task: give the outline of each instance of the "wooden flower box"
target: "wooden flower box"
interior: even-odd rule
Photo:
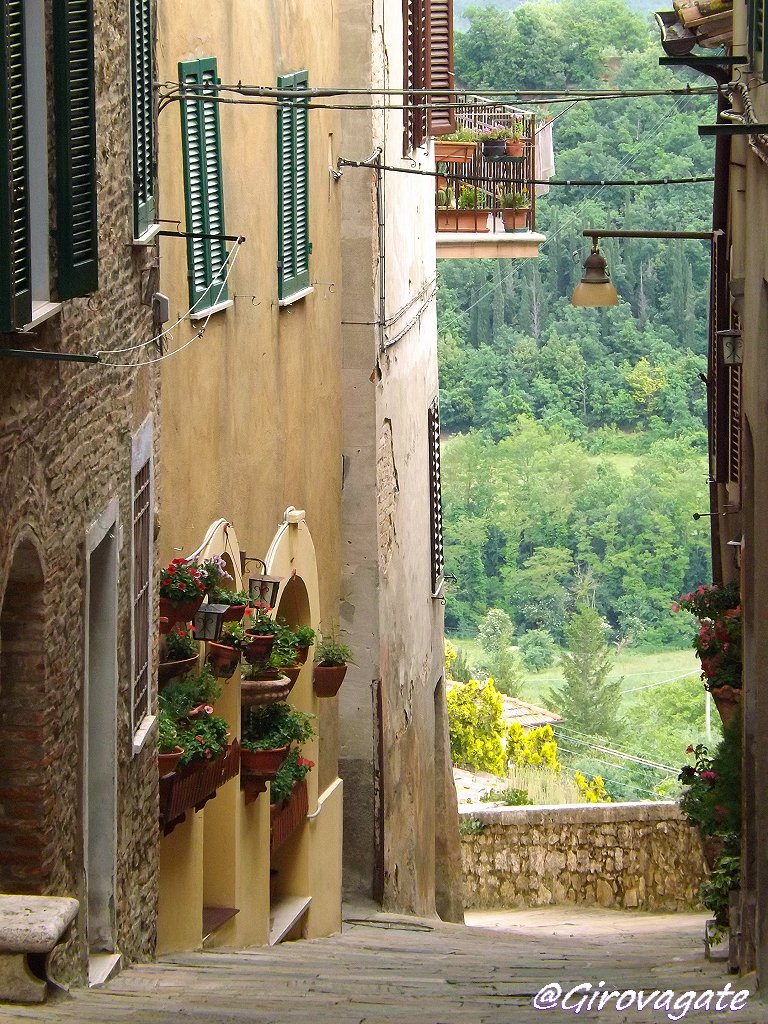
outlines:
[[[160,806],[159,823],[164,835],[168,835],[176,826],[185,820],[187,813],[191,810],[198,811],[212,798],[216,796],[216,790],[226,782],[237,775],[239,771],[239,744],[236,740],[225,748],[221,755],[214,760],[205,762],[196,762],[160,779]]]

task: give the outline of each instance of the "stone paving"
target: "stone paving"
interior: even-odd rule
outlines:
[[[569,907],[550,907],[538,910],[468,914],[468,927],[360,911],[347,912],[343,933],[327,939],[284,943],[274,948],[205,951],[164,957],[160,963],[129,968],[105,986],[58,997],[39,1007],[0,1006],[0,1021],[57,1024],[338,1024],[525,1024],[535,1021],[599,1021],[620,1024],[661,1024],[668,1019],[768,1024],[768,1008],[752,996],[741,1010],[716,1013],[717,995],[710,997],[710,1009],[685,1009],[686,992],[721,991],[729,981],[732,991],[754,987],[748,980],[728,976],[724,964],[705,961],[702,952],[703,915],[631,913]],[[531,1002],[544,986],[562,985],[563,993],[578,983],[589,984],[571,998],[588,997],[579,1014],[559,1006],[538,1013]],[[624,1008],[616,1010],[617,995],[598,1012],[598,999],[613,990],[624,995]],[[637,998],[650,1000],[643,1010],[637,1010]]]

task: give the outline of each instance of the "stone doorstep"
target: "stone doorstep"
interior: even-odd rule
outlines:
[[[0,895],[0,1001],[36,1003],[43,1002],[46,997],[45,963],[47,956],[63,938],[79,910],[79,902],[73,898]],[[34,958],[34,972],[26,958],[31,954]]]

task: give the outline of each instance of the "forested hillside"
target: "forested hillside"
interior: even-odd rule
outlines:
[[[537,203],[537,228],[548,237],[538,260],[439,262],[441,414],[445,438],[443,462],[447,570],[458,577],[446,604],[446,624],[452,635],[471,636],[488,608],[500,607],[510,615],[519,639],[532,629],[545,628],[561,643],[567,616],[581,599],[593,601],[612,628],[614,640],[654,648],[685,645],[691,626],[670,615],[670,599],[708,576],[708,520],[693,522],[692,512],[707,508],[704,383],[709,250],[706,242],[606,241],[602,245],[622,302],[611,310],[574,309],[568,302],[589,246],[580,233],[587,227],[707,230],[711,225],[711,185],[554,187]],[[664,89],[708,80],[658,67],[659,46],[646,15],[622,0],[532,0],[510,11],[487,7],[467,9],[467,30],[456,34],[457,77],[468,88],[553,89],[579,88]],[[714,119],[714,96],[656,96],[555,104],[539,111],[553,117],[557,178],[582,179],[683,177],[712,174],[712,144],[697,137],[697,124]]]

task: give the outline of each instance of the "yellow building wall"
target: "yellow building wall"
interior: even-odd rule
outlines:
[[[337,113],[320,109],[309,114],[310,295],[280,309],[277,294],[277,107],[269,103],[220,104],[225,233],[246,237],[228,281],[230,307],[211,316],[203,336],[162,362],[161,440],[158,484],[161,563],[196,551],[210,523],[221,516],[234,525],[241,548],[263,559],[288,506],[305,510],[307,527],[315,541],[316,577],[312,625],[331,627],[338,621],[340,546],[341,434],[339,187],[328,172],[337,158]],[[237,908],[240,912],[214,934],[214,943],[258,944],[267,941],[269,925],[269,794],[246,806],[236,778],[220,789],[216,797],[161,842],[159,951],[200,946],[202,904]],[[277,76],[307,69],[311,88],[339,84],[336,3],[179,0],[158,6],[158,81],[177,82],[179,61],[215,56],[221,82],[276,86]],[[323,890],[322,907],[314,904],[305,919],[304,929],[323,935],[340,927],[340,856],[337,870],[335,848],[340,847],[341,811],[337,774],[336,701],[317,701],[311,690],[311,667],[305,668],[289,700],[318,715],[319,740],[306,747],[307,756],[319,763],[310,775],[310,813],[318,810],[318,792],[330,791],[321,814],[304,825],[287,876],[303,872],[302,888]],[[186,227],[179,103],[169,102],[159,112],[160,216]],[[189,310],[185,239],[162,237],[160,289],[169,296],[171,324]],[[236,672],[216,706],[239,734],[239,676]],[[316,835],[332,851],[323,879],[309,869]],[[167,350],[180,349],[202,323],[185,319],[172,330]]]

